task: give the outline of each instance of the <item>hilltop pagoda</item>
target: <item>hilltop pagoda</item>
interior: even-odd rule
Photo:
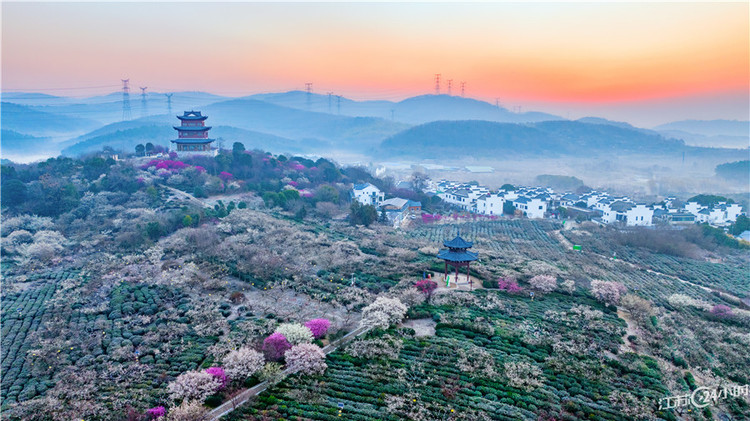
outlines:
[[[444,241],[444,245],[447,249],[440,250],[437,257],[444,260],[445,266],[445,279],[447,279],[449,265],[455,268],[456,283],[458,282],[459,268],[465,266],[467,269],[467,280],[471,285],[470,272],[470,262],[478,259],[478,254],[467,250],[473,246],[473,243],[465,240],[460,237],[460,231],[455,238],[449,241]]]
[[[170,141],[176,145],[176,152],[179,154],[191,154],[216,155],[216,150],[210,146],[214,139],[208,139],[208,131],[212,128],[204,124],[208,116],[201,115],[200,111],[192,111],[185,111],[183,115],[177,117],[181,122],[181,126],[173,126],[174,129],[178,131],[178,138]]]

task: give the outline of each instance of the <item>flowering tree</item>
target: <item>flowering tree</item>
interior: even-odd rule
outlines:
[[[540,292],[544,293],[548,293],[554,291],[557,287],[557,281],[555,277],[550,275],[538,275],[531,278],[529,282],[532,288]]]
[[[308,321],[305,325],[312,333],[316,339],[322,338],[327,332],[331,324],[329,320],[324,318],[319,318]]]
[[[310,343],[313,339],[313,334],[309,328],[297,323],[285,323],[278,326],[274,333],[281,333],[291,345],[298,345],[304,343]]]
[[[429,301],[433,293],[437,287],[437,283],[431,280],[427,279],[423,279],[416,282],[416,288],[425,295],[427,301]]]
[[[523,290],[517,283],[514,279],[510,278],[500,278],[498,281],[498,287],[499,289],[513,294],[517,294],[522,292]]]
[[[568,293],[572,295],[575,291],[576,286],[574,281],[572,280],[565,280],[560,285],[563,290]]]
[[[651,303],[651,302],[634,294],[626,294],[621,298],[620,303],[623,307],[629,311],[634,319],[643,322],[655,312]]]
[[[172,399],[179,400],[189,400],[193,399],[202,402],[209,396],[217,392],[222,386],[221,380],[206,371],[200,371],[196,370],[186,372],[180,375],[168,385],[168,390]]]
[[[543,385],[542,378],[542,370],[537,366],[525,361],[518,362],[508,362],[504,363],[504,373],[507,378],[510,385],[514,387],[524,389],[528,391]]]
[[[154,407],[147,410],[146,413],[148,415],[150,419],[156,419],[161,417],[165,417],[167,413],[166,408],[163,406],[157,406],[159,407]]]
[[[265,338],[263,345],[262,350],[268,360],[277,361],[281,360],[285,352],[292,347],[292,346],[283,334],[276,332]]]
[[[180,405],[171,409],[166,419],[168,421],[202,421],[207,410],[202,406],[202,401],[192,400],[184,400]]]
[[[222,362],[226,375],[232,380],[242,381],[260,371],[263,367],[265,362],[263,354],[248,347],[244,347],[230,352],[223,358]]]
[[[728,306],[721,304],[713,306],[713,307],[710,312],[712,315],[718,318],[730,318],[734,315],[731,308]]]
[[[392,325],[400,322],[403,318],[407,310],[406,306],[399,300],[395,298],[378,297],[373,303],[363,309],[360,325],[364,327],[377,328],[381,328],[385,329]]]
[[[607,304],[615,305],[619,303],[621,295],[625,293],[627,290],[624,285],[618,282],[595,280],[591,282],[591,291],[596,299]]]
[[[321,374],[326,370],[327,366],[325,362],[325,355],[321,348],[314,344],[300,344],[293,347],[285,353],[285,357],[288,367],[294,372],[299,372],[303,374]]]
[[[223,368],[214,366],[207,369],[205,371],[221,382],[221,389],[225,388],[227,383],[228,383],[228,379]]]
[[[234,177],[233,176],[231,173],[225,171],[221,171],[218,177],[223,181],[226,182]]]

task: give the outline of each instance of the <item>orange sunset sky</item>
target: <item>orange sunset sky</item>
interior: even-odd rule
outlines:
[[[459,82],[466,81],[466,95],[493,103],[497,97],[502,106],[551,112],[568,118],[595,115],[648,126],[678,119],[747,119],[750,108],[750,10],[747,2],[723,3],[426,3],[400,4],[384,3],[2,3],[2,91],[29,91],[63,95],[88,96],[116,91],[121,77],[158,92],[198,90],[231,96],[302,89],[305,82],[312,82],[316,93],[332,91],[354,99],[398,99],[434,92],[434,73],[441,73],[444,81],[453,79],[453,94],[459,94]]]

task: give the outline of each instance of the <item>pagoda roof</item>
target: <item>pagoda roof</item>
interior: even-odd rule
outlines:
[[[183,120],[203,120],[207,119],[208,116],[203,116],[200,111],[196,111],[190,110],[192,111],[185,111],[183,115],[181,116],[177,116],[178,119]]]
[[[456,249],[464,249],[472,247],[473,243],[467,241],[460,237],[460,233],[452,240],[448,241],[444,241],[444,246],[449,248]]]
[[[467,251],[458,251],[446,250],[444,249],[439,251],[437,257],[444,260],[455,262],[463,262],[474,261],[478,259],[478,254],[473,252]]]
[[[206,131],[211,129],[213,127],[209,126],[173,126],[174,129],[180,131]]]
[[[213,142],[216,139],[200,138],[180,138],[182,139],[177,139],[171,140],[172,143],[181,144],[204,144]]]

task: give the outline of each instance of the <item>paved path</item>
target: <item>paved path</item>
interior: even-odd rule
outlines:
[[[245,403],[253,397],[263,392],[270,386],[268,382],[264,381],[253,387],[243,391],[234,397],[208,413],[205,419],[212,421],[218,420],[222,417],[228,414]],[[357,337],[366,333],[369,329],[362,328],[358,328],[331,343],[323,348],[324,353],[327,355],[333,352],[341,346],[347,344]],[[285,376],[295,374],[289,369],[285,369],[283,372]]]

